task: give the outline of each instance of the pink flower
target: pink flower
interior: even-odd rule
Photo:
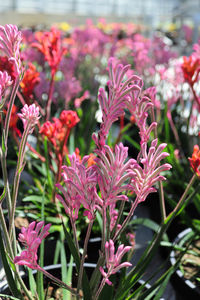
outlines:
[[[100,267],[100,271],[105,281],[108,285],[112,285],[112,283],[108,278],[113,274],[114,274],[120,270],[121,268],[126,267],[132,266],[132,264],[128,262],[124,262],[120,264],[121,261],[123,257],[132,247],[130,246],[124,246],[123,244],[118,247],[116,254],[114,253],[115,251],[114,242],[111,240],[107,241],[105,244],[105,258],[106,262],[107,274],[102,267]]]
[[[133,75],[127,79],[128,80],[123,81],[125,76],[130,68],[130,64],[123,67],[121,64],[115,64],[115,59],[110,57],[108,64],[109,75],[110,81],[109,79],[108,84],[109,92],[107,97],[105,90],[102,88],[99,89],[99,94],[98,98],[102,112],[102,121],[101,125],[100,130],[97,137],[93,134],[93,138],[98,148],[100,148],[104,146],[110,128],[113,122],[119,119],[118,118],[124,114],[124,109],[126,108],[129,97],[131,92],[137,97],[140,93],[141,79],[137,76]]]
[[[113,153],[109,146],[105,145],[101,150],[94,150],[98,156],[96,160],[97,171],[99,175],[98,177],[98,181],[102,199],[103,199],[104,207],[114,204],[119,200],[127,201],[128,197],[122,193],[128,190],[132,190],[132,186],[128,182],[134,175],[134,173],[131,166],[135,164],[135,160],[131,159],[125,162],[128,156],[128,147],[124,147],[122,143],[115,146],[115,152]]]
[[[6,71],[2,72],[0,70],[0,102],[3,96],[4,96],[5,92],[7,89],[12,83],[11,77],[10,77]]]
[[[133,171],[135,175],[132,180],[132,184],[134,189],[134,191],[137,196],[139,202],[145,201],[145,200],[149,193],[155,192],[157,190],[153,186],[159,181],[165,180],[165,177],[159,174],[162,172],[170,169],[171,165],[167,163],[160,165],[160,161],[169,155],[167,152],[162,152],[167,145],[166,143],[160,144],[157,148],[157,139],[153,140],[147,154],[147,143],[144,142],[141,147],[141,157],[140,162],[143,164],[142,168],[135,160],[135,165],[133,165]]]
[[[140,142],[141,146],[144,142],[148,142],[150,135],[151,131],[157,126],[157,122],[152,122],[150,126],[147,125],[148,111],[148,110],[154,106],[150,99],[147,96],[139,97],[139,95],[135,95],[134,90],[128,100],[127,106],[132,116],[139,129],[140,138]]]
[[[73,155],[69,155],[70,163],[71,161],[71,166],[62,166],[63,172],[62,174],[67,191],[61,184],[56,184],[57,188],[64,194],[64,199],[59,195],[55,196],[60,200],[64,207],[67,214],[75,221],[78,217],[78,213],[81,203],[87,211],[83,215],[87,215],[90,220],[95,218],[95,212],[99,207],[102,202],[101,198],[97,195],[96,186],[97,180],[96,167],[97,166],[93,165],[89,167],[86,167],[87,161],[88,163],[89,156],[84,156],[81,163],[74,152]]]
[[[14,258],[14,263],[20,265],[25,265],[29,267],[29,268],[36,269],[38,268],[37,257],[37,251],[39,246],[44,238],[46,238],[49,234],[49,229],[51,225],[52,224],[48,224],[43,227],[44,223],[43,221],[42,221],[36,224],[36,222],[32,222],[27,228],[22,227],[18,240],[25,246],[26,250],[22,251],[21,255]]]
[[[0,26],[0,50],[8,57],[10,61],[12,61],[15,67],[15,71],[18,76],[21,72],[20,67],[21,69],[20,50],[20,44],[22,40],[22,36],[20,31],[18,31],[18,29],[16,25],[9,24],[8,26],[8,24],[4,26]]]
[[[33,104],[29,106],[26,104],[25,104],[21,111],[21,113],[18,113],[18,115],[21,119],[23,123],[24,127],[24,131],[29,124],[30,128],[30,134],[33,130],[33,128],[37,123],[40,117],[39,112],[39,107],[36,107],[35,104]]]

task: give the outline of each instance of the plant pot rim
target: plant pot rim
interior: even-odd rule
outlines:
[[[179,269],[175,271],[175,272],[180,279],[186,284],[186,286],[199,295],[200,295],[200,291],[199,288],[188,279],[186,279],[180,269]],[[173,243],[173,245],[177,245],[180,240],[186,235],[191,232],[192,232],[192,230],[191,228],[187,228],[178,234]],[[173,249],[170,253],[170,261],[171,265],[175,265],[176,261],[175,252]]]
[[[45,271],[56,269],[62,268],[60,267],[63,265],[59,264],[54,264],[46,266],[43,267],[43,269],[47,270]],[[7,280],[5,279],[0,282],[0,292],[1,292],[7,288],[8,288]],[[84,266],[88,268],[95,268],[96,266],[96,264],[94,263],[84,263]],[[23,270],[19,272],[20,276],[22,277],[26,275],[25,270],[24,272]],[[34,270],[33,268],[32,273],[33,275],[37,273],[37,270]],[[74,263],[72,263],[72,266],[74,267],[77,265]],[[4,271],[3,268],[0,272],[0,273]],[[69,263],[66,265],[68,266],[71,264]]]

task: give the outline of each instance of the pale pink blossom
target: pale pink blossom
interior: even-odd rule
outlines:
[[[36,107],[35,104],[33,104],[29,106],[26,104],[25,104],[21,111],[21,113],[18,113],[18,115],[21,119],[23,123],[24,127],[24,131],[29,124],[30,128],[30,133],[32,132],[34,127],[37,123],[40,117],[39,111],[39,107]]]
[[[107,271],[106,273],[102,267],[100,267],[100,271],[102,275],[105,278],[103,279],[108,285],[112,285],[112,283],[109,279],[109,277],[113,274],[117,273],[120,269],[124,267],[128,267],[132,266],[132,264],[128,262],[126,262],[120,263],[123,257],[132,247],[130,246],[124,246],[123,244],[119,246],[115,254],[115,251],[114,242],[111,240],[107,241],[105,244],[105,258]]]
[[[34,220],[27,228],[23,227],[22,226],[21,232],[18,239],[25,247],[26,250],[22,251],[20,256],[16,256],[14,259],[14,263],[20,265],[25,265],[29,267],[29,268],[36,269],[38,268],[37,258],[37,251],[39,246],[44,238],[45,238],[49,235],[49,231],[51,224],[48,224],[44,226],[44,222],[42,221],[36,224]]]
[[[18,76],[21,72],[21,68],[20,51],[20,44],[22,40],[22,36],[16,25],[8,24],[7,25],[3,26],[0,25],[0,50],[7,56],[10,61],[12,61],[15,67],[15,71]]]

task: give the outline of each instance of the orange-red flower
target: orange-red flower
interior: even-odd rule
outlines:
[[[63,125],[65,125],[69,128],[71,129],[73,127],[81,120],[78,117],[76,112],[71,110],[66,110],[62,111],[62,112],[60,116],[60,121],[61,121]]]
[[[58,120],[58,118],[53,118],[53,122],[48,121],[46,122],[41,126],[40,133],[44,134],[54,146],[59,148],[61,144],[64,140],[67,132],[67,130],[71,130],[71,128],[75,126],[79,121],[80,120],[77,115],[78,114],[74,111],[69,111],[63,110],[65,111],[62,111],[60,116]]]
[[[66,48],[63,46],[61,38],[61,34],[59,30],[53,27],[50,32],[36,32],[35,36],[38,42],[33,43],[32,46],[37,48],[40,52],[42,52],[46,60],[51,68],[52,74],[53,76],[57,70],[58,67],[63,55],[67,52]]]
[[[195,145],[193,151],[192,158],[188,158],[190,163],[190,165],[194,171],[199,177],[200,175],[200,169],[199,171],[200,163],[200,153],[199,146],[197,145]]]
[[[184,61],[181,67],[182,67],[184,77],[187,82],[192,85],[197,81],[199,72],[200,72],[200,63],[199,59],[195,58],[193,57],[195,56],[185,57],[184,55],[183,59]]]
[[[41,126],[40,133],[44,134],[49,139],[53,138],[55,134],[55,124],[50,122],[51,121],[48,121],[46,122]]]
[[[23,93],[26,98],[32,98],[33,94],[33,91],[36,85],[40,82],[40,78],[39,77],[40,73],[38,72],[37,71],[35,66],[31,63],[28,64],[29,68],[26,71],[24,75],[23,79],[20,84],[21,88]]]

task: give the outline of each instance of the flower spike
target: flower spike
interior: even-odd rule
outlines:
[[[37,123],[40,117],[39,112],[39,107],[36,107],[35,104],[33,104],[29,106],[26,104],[25,104],[21,111],[21,113],[18,113],[18,115],[21,119],[23,121],[24,129],[24,131],[29,123],[30,127],[30,134],[33,130],[33,128]]]
[[[25,265],[33,269],[38,269],[37,256],[37,252],[38,248],[44,238],[45,239],[49,234],[49,230],[52,224],[48,224],[44,226],[44,222],[42,221],[36,224],[35,220],[26,228],[22,227],[18,240],[25,246],[26,250],[22,251],[21,255],[14,258],[14,263],[20,265]]]

